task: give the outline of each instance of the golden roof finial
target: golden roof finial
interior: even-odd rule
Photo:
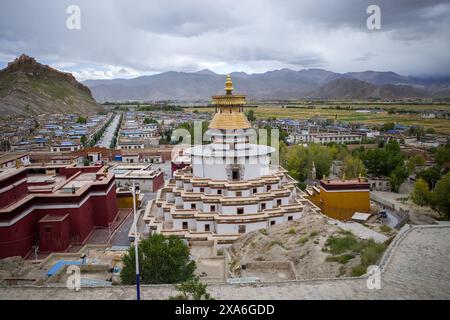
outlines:
[[[231,77],[230,75],[227,75],[225,87],[225,90],[227,95],[231,95],[233,90],[233,86],[232,82]]]

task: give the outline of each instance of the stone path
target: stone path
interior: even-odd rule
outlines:
[[[417,226],[401,234],[387,251],[382,261],[383,269],[381,276],[381,289],[367,290],[366,278],[315,280],[257,284],[253,285],[209,285],[208,290],[217,299],[450,299],[450,273],[448,269],[450,262],[450,224],[432,226]],[[135,299],[135,287],[83,288],[78,292],[71,291],[65,288],[0,287],[0,299]],[[174,293],[173,287],[165,286],[143,286],[142,295],[144,299],[165,299]]]

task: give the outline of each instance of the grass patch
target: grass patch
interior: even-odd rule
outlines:
[[[344,264],[356,256],[357,253],[361,254],[361,261],[359,265],[352,268],[352,276],[359,276],[365,274],[368,267],[377,263],[387,246],[387,243],[376,243],[373,239],[365,240],[359,240],[353,235],[346,235],[342,237],[333,236],[328,238],[326,244],[326,250],[321,250],[330,253],[334,256],[327,257],[325,261],[338,262]]]
[[[310,237],[314,237],[318,235],[318,231],[313,231],[310,233]]]
[[[366,273],[367,267],[361,266],[363,265],[359,265],[353,268],[352,268],[351,272],[352,276],[356,276],[355,277],[364,275]]]
[[[327,257],[325,261],[330,262],[337,262],[343,264],[345,264],[356,256],[352,255],[353,254],[342,254],[344,255],[332,256]]]
[[[304,236],[300,238],[296,243],[300,245],[304,245],[309,239],[309,237],[308,236]]]
[[[380,228],[381,231],[384,232],[389,232],[393,229],[389,226],[387,225],[382,225]]]
[[[261,229],[260,232],[260,233],[264,235],[268,235],[268,230],[264,228],[265,229]]]
[[[359,252],[361,251],[361,244],[356,238],[354,235],[347,235],[343,237],[338,237],[332,236],[328,238],[325,245],[328,247],[330,253],[334,255],[342,254],[343,253],[348,251]]]
[[[288,234],[296,234],[296,229],[295,228],[291,228],[285,233]]]

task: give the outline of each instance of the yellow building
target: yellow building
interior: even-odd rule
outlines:
[[[370,203],[369,184],[367,178],[356,178],[358,179],[344,180],[339,180],[321,179],[319,188],[315,186],[308,190],[308,198],[321,209],[324,214],[330,217],[341,220],[350,220],[355,212],[359,212],[368,213],[370,210]]]

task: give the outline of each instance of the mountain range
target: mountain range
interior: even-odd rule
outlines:
[[[26,55],[22,55],[10,63],[9,62],[6,68],[0,71],[0,112],[3,114],[30,114],[53,113],[94,114],[99,111],[103,110],[103,106],[97,103],[92,96],[90,89],[76,80],[72,74],[59,71],[46,65],[40,64],[33,58]]]
[[[403,76],[393,72],[382,72],[374,71],[337,73],[321,69],[305,69],[297,71],[289,69],[282,69],[263,73],[249,74],[242,72],[235,72],[231,73],[236,92],[246,94],[250,100],[272,100],[309,98],[388,99],[415,98],[450,97],[450,77],[419,77]],[[210,70],[206,69],[196,72],[177,72],[171,71],[149,76],[143,76],[131,79],[95,80],[87,80],[82,82],[90,88],[95,99],[100,102],[111,101],[147,101],[170,100],[199,101],[208,101],[211,95],[223,92],[225,75],[217,74]]]

